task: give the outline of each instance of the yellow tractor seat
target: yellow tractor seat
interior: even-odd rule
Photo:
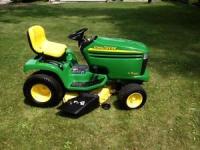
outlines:
[[[45,32],[43,28],[43,27],[36,25],[29,28],[27,33],[28,37],[29,43],[34,52],[38,54],[44,54],[42,55],[58,58],[63,56],[66,50],[67,46],[64,44],[57,43],[55,42],[51,42],[46,39]]]

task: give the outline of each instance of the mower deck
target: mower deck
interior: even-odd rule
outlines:
[[[99,106],[99,99],[98,95],[85,93],[83,94],[81,94],[81,95],[71,99],[61,105],[58,109],[62,110],[60,111],[62,112],[73,115],[79,116],[87,113],[93,110]]]

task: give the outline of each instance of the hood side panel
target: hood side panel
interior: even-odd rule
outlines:
[[[117,54],[123,55],[138,54],[136,55],[141,54],[148,53],[148,48],[142,43],[130,40],[115,38],[98,37],[98,38],[91,43],[87,48],[89,53],[100,53]]]

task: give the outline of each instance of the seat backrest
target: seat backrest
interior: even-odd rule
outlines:
[[[39,26],[40,25],[37,25],[30,27],[28,30],[27,34],[30,46],[34,52],[38,53],[42,53],[43,52],[42,48],[42,44],[46,41],[45,31],[44,31],[43,27]]]

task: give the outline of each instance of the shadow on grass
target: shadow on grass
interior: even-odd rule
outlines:
[[[112,23],[116,27],[112,30],[118,30],[120,34],[115,36],[141,41],[150,46],[151,51],[150,56],[150,65],[157,72],[163,76],[169,76],[172,72],[178,75],[181,75],[185,77],[190,77],[191,75],[198,78],[200,74],[200,32],[199,28],[200,24],[200,14],[199,9],[181,5],[170,5],[165,5],[161,6],[153,5],[147,5],[140,7],[120,7],[120,5],[115,5],[111,7],[104,5],[97,6],[94,8],[87,6],[83,6],[81,7],[73,5],[73,7],[65,5],[60,5],[54,6],[50,5],[32,5],[18,8],[12,7],[6,8],[10,11],[5,11],[5,9],[0,9],[0,22],[11,23],[20,23],[20,18],[25,18],[29,17],[41,19],[44,18],[59,18],[76,16],[90,20],[98,16],[108,16],[100,20]]]
[[[126,111],[128,110],[124,108],[119,100],[115,100],[112,105],[117,109],[122,111]]]
[[[98,107],[91,110],[92,109],[88,109],[83,112],[83,113],[78,114],[74,115],[76,114],[71,114],[65,111],[66,110],[61,110],[58,108],[60,107],[57,108],[59,111],[55,114],[61,117],[66,118],[77,119],[81,117],[89,114],[93,111],[98,108]]]
[[[43,109],[47,108],[51,108],[56,106],[57,105],[59,104],[45,106],[41,105],[38,105],[25,98],[24,100],[24,104],[25,104],[32,107],[45,108]]]
[[[66,113],[62,111],[60,111],[56,113],[56,115],[61,117],[66,118],[77,119],[81,117],[81,116],[69,114],[70,113]]]
[[[57,115],[65,118],[77,119],[81,116],[75,115],[71,115],[73,114],[66,113],[62,111],[61,110],[60,112],[59,107],[58,105],[57,110],[59,110],[59,111],[55,114]],[[39,106],[35,104],[29,100],[28,101],[25,97],[24,101],[24,105],[25,104],[32,107],[37,107],[42,109],[46,109],[51,108],[56,106]]]

